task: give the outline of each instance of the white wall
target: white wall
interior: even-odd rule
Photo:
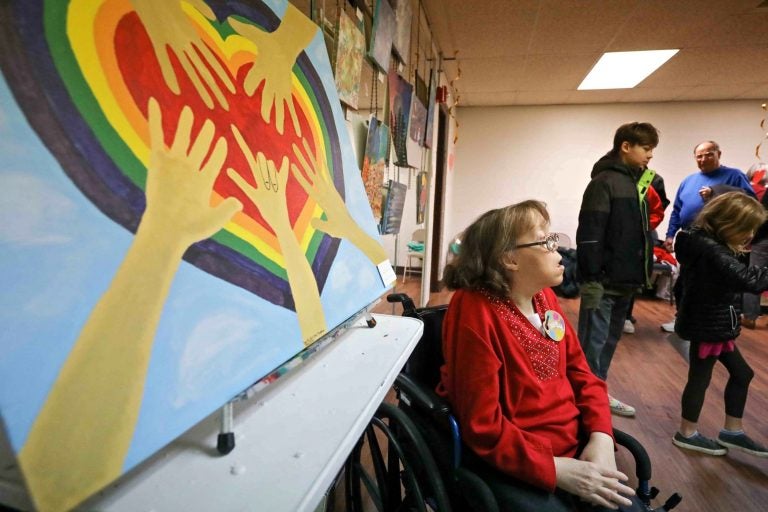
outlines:
[[[458,109],[459,130],[455,164],[448,177],[443,255],[450,239],[485,211],[530,198],[545,200],[548,205],[552,220],[552,230],[565,232],[575,239],[580,203],[593,163],[611,148],[614,132],[619,125],[632,121],[650,122],[660,130],[660,143],[649,166],[664,176],[668,196],[672,202],[681,179],[698,170],[693,159],[693,148],[700,141],[710,139],[719,142],[723,153],[721,163],[745,170],[756,161],[755,148],[765,135],[759,126],[764,114],[758,101],[697,102],[509,107],[462,107]],[[667,218],[658,229],[661,236],[667,231]],[[761,150],[762,159],[768,159],[768,146]]]

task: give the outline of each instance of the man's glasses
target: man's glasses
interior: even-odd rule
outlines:
[[[544,245],[548,252],[554,252],[558,249],[559,235],[556,233],[551,233],[546,235],[545,239],[541,241],[523,244],[517,245],[513,247],[513,249],[524,248],[529,247],[540,246]]]

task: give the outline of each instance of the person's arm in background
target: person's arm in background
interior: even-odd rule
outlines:
[[[706,202],[720,195],[724,194],[728,192],[745,192],[742,188],[734,186],[723,184],[715,185],[709,187],[703,187],[700,193],[702,199]]]
[[[663,178],[660,174],[656,173],[652,181],[651,185],[658,195],[661,201],[662,207],[664,211],[671,203],[667,196],[665,187],[665,183]]]
[[[646,196],[648,204],[649,218],[649,226],[651,230],[655,230],[664,219],[664,209],[663,202],[658,193],[652,185],[647,191]]]
[[[673,245],[675,235],[681,226],[680,221],[680,211],[682,207],[681,192],[685,184],[685,180],[684,180],[677,192],[670,217],[665,241],[663,245],[666,250],[671,253],[675,251]]]

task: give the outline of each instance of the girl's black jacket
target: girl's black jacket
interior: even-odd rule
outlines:
[[[735,339],[740,333],[741,292],[760,293],[768,289],[768,267],[747,266],[725,244],[698,227],[678,232],[675,242],[675,253],[681,268],[679,279],[678,310],[675,326],[676,333],[685,339],[694,342],[721,342]]]

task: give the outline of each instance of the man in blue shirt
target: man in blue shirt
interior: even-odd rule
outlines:
[[[753,190],[745,175],[741,170],[725,166],[720,164],[721,151],[718,144],[713,141],[705,141],[694,147],[694,155],[700,172],[689,175],[683,180],[678,189],[670,218],[664,246],[669,252],[673,252],[674,237],[678,230],[685,229],[689,227],[712,194],[712,186],[726,185],[740,189],[751,196],[755,197]],[[674,332],[674,320],[661,325],[661,329],[666,332]]]
[[[753,198],[754,193],[750,184],[741,170],[725,166],[720,164],[721,151],[718,144],[713,141],[706,141],[697,145],[694,149],[694,156],[700,171],[685,178],[678,189],[674,203],[664,244],[667,249],[672,253],[674,236],[678,230],[688,228],[712,193],[711,187],[717,185],[727,185],[742,189]]]

